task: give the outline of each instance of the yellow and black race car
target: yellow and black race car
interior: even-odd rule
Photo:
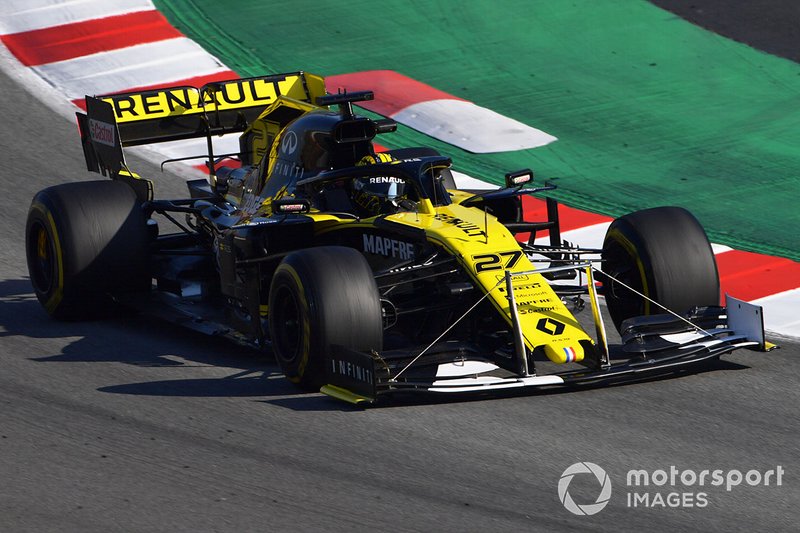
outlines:
[[[583,249],[561,242],[556,201],[547,198],[548,220],[524,221],[519,197],[555,189],[550,185],[534,187],[530,170],[507,173],[505,188],[474,192],[456,189],[449,159],[426,147],[375,152],[373,138],[397,129],[394,122],[355,115],[352,104],[373,98],[371,92],[327,94],[323,77],[297,72],[193,87],[181,87],[86,98],[87,114],[77,114],[88,168],[112,179],[53,186],[36,194],[27,221],[27,258],[34,291],[49,314],[60,319],[80,318],[121,303],[214,335],[224,335],[273,353],[287,379],[356,404],[398,391],[457,393],[623,379],[700,363],[741,347],[766,348],[760,308],[731,299],[720,308],[717,268],[706,234],[693,216],[677,207],[656,208],[626,215],[611,223],[602,249]],[[154,199],[152,182],[135,174],[124,161],[123,146],[207,137],[210,178],[188,181],[189,198],[173,200]],[[240,133],[240,152],[214,155],[212,136]],[[609,348],[597,293],[602,293],[622,342]],[[584,329],[575,314],[588,302],[594,326]],[[549,236],[548,245],[535,244],[536,234]],[[175,226],[171,232],[160,232],[159,225]],[[235,156],[238,166],[223,164]]]

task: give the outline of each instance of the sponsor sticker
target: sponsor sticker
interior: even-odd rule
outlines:
[[[296,151],[298,144],[297,134],[293,131],[288,131],[284,136],[281,141],[280,148],[282,153],[286,155],[291,155]]]
[[[371,234],[363,234],[363,248],[365,252],[373,254],[396,258],[403,260],[413,259],[415,255],[414,245],[411,243],[400,241],[386,237],[383,237]]]
[[[112,147],[116,147],[115,138],[115,130],[114,125],[94,119],[89,119],[89,134],[92,141]]]

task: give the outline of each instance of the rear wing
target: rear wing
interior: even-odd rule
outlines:
[[[209,159],[213,160],[211,136],[241,132],[281,95],[313,104],[318,97],[326,94],[324,78],[303,71],[285,74],[239,79],[205,85],[201,87],[182,86],[93,97],[86,95],[86,113],[76,113],[88,170],[117,179],[121,173],[130,175],[125,162],[122,147],[132,146],[204,137],[208,138]]]

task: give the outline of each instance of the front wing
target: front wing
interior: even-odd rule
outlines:
[[[673,374],[681,370],[691,369],[740,348],[747,348],[765,351],[773,347],[764,340],[762,311],[760,307],[727,296],[726,307],[700,308],[684,319],[665,314],[631,319],[623,325],[622,343],[614,360],[600,361],[595,367],[544,374],[519,375],[499,367],[494,361],[496,355],[471,353],[460,346],[447,347],[446,343],[425,358],[416,359],[413,355],[363,353],[337,346],[326,357],[327,385],[320,389],[323,393],[354,404],[374,403],[379,397],[404,392],[437,394],[484,393],[511,389],[550,388],[584,384],[605,384]]]

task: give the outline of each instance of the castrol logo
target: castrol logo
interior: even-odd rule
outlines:
[[[114,126],[111,124],[93,119],[89,119],[89,134],[92,141],[112,147],[116,146],[115,141]]]

